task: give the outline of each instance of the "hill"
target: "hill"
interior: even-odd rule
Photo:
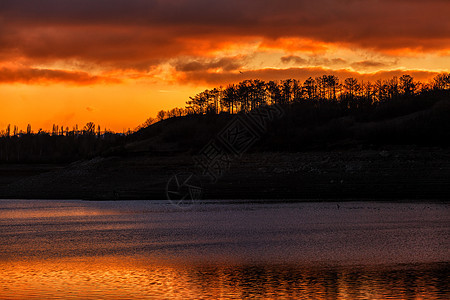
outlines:
[[[281,106],[282,116],[272,119],[247,151],[229,157],[226,167],[215,182],[199,170],[198,158],[211,141],[216,141],[225,128],[229,128],[237,118],[248,118],[247,114],[216,114],[190,115],[163,120],[125,137],[106,149],[102,149],[94,157],[59,165],[9,164],[0,166],[0,198],[28,198],[91,199],[105,200],[118,199],[165,199],[168,179],[180,172],[192,172],[200,175],[205,198],[218,199],[363,199],[447,199],[450,192],[450,153],[448,149],[450,138],[450,99],[448,91],[409,98],[402,97],[388,103],[357,109],[343,109],[340,103],[315,101],[289,104]]]

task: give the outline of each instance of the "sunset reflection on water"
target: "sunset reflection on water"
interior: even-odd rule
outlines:
[[[172,206],[147,202],[24,201],[0,201],[0,299],[288,299],[450,299],[449,235],[449,205],[443,204],[341,203],[339,210],[334,203],[217,203],[196,207],[188,211],[181,211]]]
[[[293,299],[448,299],[449,293],[448,288],[449,264],[408,265],[368,267],[323,266],[239,264],[204,265],[200,264],[165,263],[116,256],[118,257],[86,258],[0,263],[0,271],[2,278],[0,293],[3,299],[161,299],[241,299],[245,298],[284,299],[288,298]]]

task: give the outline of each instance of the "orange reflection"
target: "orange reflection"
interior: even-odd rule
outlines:
[[[236,265],[206,265],[190,263],[159,261],[115,256],[117,257],[69,258],[57,260],[45,260],[4,262],[0,263],[0,272],[2,276],[0,287],[0,298],[5,299],[100,299],[134,299],[138,298],[165,299],[238,299],[247,298],[270,299],[280,298],[309,299],[408,299],[415,298],[438,299],[449,295],[449,286],[445,279],[449,264],[440,264],[415,266],[349,267],[252,264]]]

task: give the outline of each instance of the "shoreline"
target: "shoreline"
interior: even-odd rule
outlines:
[[[397,147],[385,150],[379,149],[360,150],[356,149],[335,151],[289,153],[279,152],[248,153],[233,161],[216,183],[210,183],[207,177],[202,177],[203,199],[229,199],[303,201],[315,202],[320,201],[371,201],[448,200],[450,193],[450,151],[446,149],[426,148]],[[166,199],[165,195],[167,183],[172,176],[180,172],[198,172],[191,156],[186,154],[173,156],[131,155],[124,157],[99,157],[66,165],[47,166],[38,170],[32,170],[34,165],[0,165],[0,199],[39,199],[124,200],[159,200]],[[7,175],[12,169],[14,177]]]

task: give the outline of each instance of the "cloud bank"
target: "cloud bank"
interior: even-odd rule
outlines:
[[[196,0],[1,0],[0,5],[0,52],[1,82],[65,81],[86,84],[102,82],[102,78],[90,75],[92,70],[108,72],[131,71],[147,73],[164,64],[172,66],[177,77],[191,78],[199,75],[188,74],[215,70],[223,73],[210,76],[229,78],[231,71],[246,67],[253,52],[275,53],[282,52],[282,63],[293,63],[298,65],[375,71],[393,66],[369,57],[352,62],[347,58],[318,57],[315,61],[297,53],[321,54],[331,47],[339,47],[343,49],[360,49],[394,57],[399,56],[446,55],[450,52],[450,22],[448,16],[449,0],[317,0],[313,1],[299,0],[220,0],[216,1]],[[255,49],[243,54],[222,54],[244,47],[239,45],[255,45]],[[273,64],[259,67],[254,73],[267,73],[263,68],[274,68]],[[60,70],[69,67],[77,71]],[[292,67],[285,67],[285,71],[292,71]],[[247,60],[242,60],[242,55],[249,56]]]

